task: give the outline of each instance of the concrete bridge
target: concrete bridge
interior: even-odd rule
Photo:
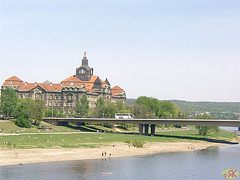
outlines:
[[[139,134],[143,136],[143,126],[144,128],[144,134],[148,136],[149,130],[149,124],[151,128],[151,135],[155,135],[155,128],[156,124],[175,125],[186,125],[207,126],[219,126],[236,127],[240,127],[240,120],[233,120],[203,119],[125,119],[105,118],[65,118],[51,117],[50,117],[42,119],[45,121],[55,125],[63,125],[69,122],[75,123],[80,122],[102,123],[123,124],[138,124],[139,126]]]

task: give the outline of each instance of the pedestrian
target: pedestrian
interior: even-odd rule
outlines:
[[[102,156],[104,156],[103,150],[102,152]]]
[[[106,154],[107,154],[105,150],[105,156],[106,158]]]
[[[109,157],[111,157],[111,153],[110,152]]]
[[[115,147],[115,144],[113,144],[113,147]]]

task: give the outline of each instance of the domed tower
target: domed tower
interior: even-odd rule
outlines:
[[[76,68],[76,77],[83,81],[90,81],[93,74],[93,68],[90,68],[88,65],[88,60],[86,56],[86,51],[84,51],[84,55],[82,61],[82,65],[80,67]]]

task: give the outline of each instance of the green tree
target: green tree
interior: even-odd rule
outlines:
[[[17,95],[14,90],[10,88],[7,88],[2,92],[1,97],[1,109],[4,115],[5,114],[8,118],[12,116],[16,116],[17,109],[18,99]]]
[[[205,126],[197,126],[195,127],[199,130],[199,134],[202,135],[206,136],[208,134],[212,132],[214,133],[219,131],[219,127],[215,127]]]
[[[160,104],[160,109],[158,113],[158,117],[163,118],[175,118],[175,116],[176,112],[174,108],[174,104],[172,102],[168,101],[161,101]]]
[[[59,113],[58,111],[57,117],[66,117],[65,112],[64,114],[63,108],[60,108]]]
[[[92,111],[93,117],[103,117],[102,113],[103,114],[105,110],[105,102],[101,96],[97,99],[95,109]]]
[[[159,112],[161,107],[160,108],[160,103],[158,99],[150,97],[142,96],[138,98],[137,98],[136,102],[135,100],[136,104],[142,105],[146,107],[148,112],[149,112],[148,114],[152,113],[156,115],[158,115]]]
[[[34,124],[38,126],[39,124],[40,126],[40,121],[42,121],[42,119],[44,116],[45,109],[45,105],[44,100],[38,98],[36,99],[28,98],[27,97],[26,102],[29,107],[29,117],[34,120]]]
[[[89,102],[86,95],[83,95],[81,99],[79,100],[81,101],[77,101],[76,107],[76,111],[78,115],[80,115],[84,117],[88,115],[87,114],[89,109]]]
[[[26,101],[23,100],[25,99],[19,99],[19,103],[17,107],[17,119],[18,117],[22,117],[28,119],[29,119],[29,107],[26,102]]]
[[[29,107],[23,99],[20,99],[19,102],[19,104],[17,108],[17,120],[15,122],[16,125],[20,127],[32,128],[31,127],[31,121],[29,119]]]
[[[204,135],[205,136],[210,133],[212,132],[214,133],[219,131],[219,127],[202,126],[196,126],[196,127],[198,130],[200,135]],[[199,119],[211,119],[213,118],[209,115],[205,113],[202,115],[197,115],[196,118]]]
[[[131,110],[134,115],[135,118],[154,118],[154,113],[153,113],[150,111],[149,110],[147,107],[141,104],[137,104],[135,103],[131,106]]]

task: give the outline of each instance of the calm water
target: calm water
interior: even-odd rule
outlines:
[[[209,179],[213,180],[226,179],[222,177],[222,170],[233,168],[240,171],[240,145],[235,145],[209,148],[205,150],[195,151],[196,152],[163,153],[152,155],[134,157],[118,158],[112,158],[95,160],[72,161],[32,164],[28,164],[13,166],[0,167],[0,179],[39,179],[43,180],[48,179],[54,180],[55,179],[59,180],[64,179],[111,179],[118,180],[135,179],[139,180],[154,179],[189,179],[193,180],[197,179],[201,180]],[[239,177],[235,179],[240,179]]]

